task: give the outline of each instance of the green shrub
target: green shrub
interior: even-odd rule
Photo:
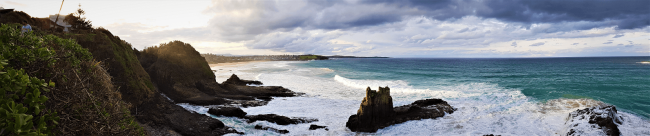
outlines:
[[[0,27],[0,126],[0,135],[52,135],[52,130],[58,123],[58,118],[57,113],[50,110],[46,110],[45,103],[48,99],[44,94],[54,87],[54,82],[44,80],[38,78],[46,78],[50,77],[58,71],[52,71],[57,61],[63,61],[68,62],[72,67],[80,68],[81,62],[89,61],[93,58],[90,53],[72,40],[59,38],[53,35],[38,36],[31,32],[21,34],[19,28],[20,24],[2,24]]]
[[[0,107],[0,127],[3,128],[0,135],[44,135],[46,134],[51,135],[51,131],[55,126],[57,124],[58,118],[55,113],[42,111],[45,109],[44,103],[48,98],[41,94],[41,91],[49,91],[48,87],[55,87],[53,82],[48,83],[44,80],[28,76],[23,69],[19,70],[12,69],[11,67],[4,67],[9,63],[2,57],[0,57],[0,103],[3,103]]]

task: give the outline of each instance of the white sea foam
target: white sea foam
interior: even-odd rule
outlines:
[[[228,68],[243,79],[253,79],[261,81],[266,85],[282,86],[293,91],[306,93],[307,97],[276,97],[266,106],[243,108],[249,115],[264,114],[275,114],[292,117],[304,117],[317,118],[319,122],[284,126],[262,121],[247,123],[241,119],[225,117],[214,117],[223,120],[225,124],[249,135],[274,135],[278,133],[252,129],[256,124],[290,130],[289,135],[355,135],[359,134],[380,135],[481,135],[485,134],[506,135],[565,135],[564,126],[568,113],[580,109],[602,104],[602,102],[589,99],[558,99],[540,102],[525,96],[520,90],[503,88],[496,84],[486,83],[470,83],[439,86],[428,89],[419,89],[409,86],[408,82],[400,80],[363,80],[351,79],[337,75],[327,78],[319,75],[335,72],[334,70],[321,68],[306,68],[294,66],[291,63],[306,63],[304,62],[260,62],[241,66]],[[345,127],[345,123],[350,115],[355,114],[368,86],[375,90],[379,86],[386,86],[390,87],[395,106],[409,104],[416,100],[431,98],[441,98],[459,110],[442,118],[410,121],[381,129],[376,133],[354,133]],[[623,135],[650,135],[650,122],[636,115],[619,110],[619,114],[625,120],[619,127]],[[180,104],[187,109],[207,115],[207,108]],[[328,126],[329,130],[307,130],[310,124]],[[225,81],[232,73],[223,74],[217,73],[217,80]]]
[[[334,80],[348,86],[361,89],[365,89],[367,87],[375,87],[382,86],[380,87],[388,86],[392,88],[411,88],[406,81],[398,80],[353,80],[342,77],[338,75],[335,75]]]

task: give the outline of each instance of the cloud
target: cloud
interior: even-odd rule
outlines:
[[[619,38],[624,36],[624,34],[617,34],[613,37],[611,38]]]
[[[546,44],[543,42],[538,42],[540,43],[535,43],[528,46],[540,46]]]
[[[214,1],[212,6],[203,12],[213,15],[208,27],[212,29],[225,40],[237,41],[242,40],[249,40],[256,35],[268,33],[275,31],[290,31],[296,28],[308,30],[321,29],[333,30],[338,29],[364,29],[364,27],[400,22],[412,17],[420,16],[442,21],[459,19],[469,16],[474,16],[480,18],[492,18],[508,23],[518,23],[528,29],[538,29],[534,32],[547,33],[588,29],[614,26],[618,29],[630,29],[644,27],[650,25],[650,10],[646,5],[650,5],[650,1],[643,1],[633,0],[620,2],[612,0],[586,1],[579,0],[559,1],[504,0],[500,1],[463,1],[441,0],[432,1],[412,0],[380,1],[371,0],[351,1],[300,1],[254,0],[248,1],[227,0],[223,1]],[[470,32],[478,28],[467,27],[458,29],[457,33]]]
[[[275,0],[218,0],[202,12],[212,17],[205,27],[171,29],[147,26],[140,24],[116,24],[106,27],[118,35],[129,35],[121,37],[137,46],[153,45],[171,40],[234,42],[249,49],[256,49],[299,54],[303,53],[331,55],[336,54],[370,56],[454,56],[458,55],[475,56],[485,55],[524,56],[547,56],[563,50],[575,50],[582,51],[603,46],[605,39],[616,38],[629,39],[650,33],[650,26],[642,21],[650,16],[647,6],[639,6],[650,2],[646,1],[619,1],[603,0],[586,2],[577,0],[559,1],[504,0],[496,1],[452,0],[423,1],[419,0],[397,0],[393,1],[371,0],[326,1],[296,0],[291,1]],[[647,42],[636,42],[644,45],[636,47],[645,47]],[[545,44],[547,40],[557,44]],[[609,41],[604,44],[613,44]],[[633,23],[627,21],[638,21]]]
[[[7,3],[9,5],[14,5],[22,7],[26,7],[28,5],[26,4],[21,3],[10,1],[5,1],[5,3]]]
[[[633,47],[635,45],[627,45],[624,47]]]

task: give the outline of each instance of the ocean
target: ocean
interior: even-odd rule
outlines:
[[[272,61],[233,66],[214,67],[217,82],[223,82],[234,73],[243,79],[260,81],[269,86],[282,86],[296,92],[307,93],[301,97],[275,97],[267,106],[241,108],[250,115],[261,114],[276,114],[291,117],[301,117],[316,118],[318,122],[284,126],[262,121],[247,123],[243,120],[230,117],[220,117],[207,114],[207,107],[179,104],[187,109],[222,120],[225,124],[249,135],[280,135],[274,132],[252,129],[256,124],[289,130],[289,135],[482,135],[486,134],[505,135],[565,135],[567,130],[565,124],[568,114],[573,111],[601,104],[615,105],[624,120],[619,127],[623,135],[650,135],[650,64],[639,63],[643,61],[649,61],[650,57],[586,57],[584,58],[388,58],[340,59],[317,61]],[[391,88],[394,106],[406,105],[418,100],[430,98],[441,98],[458,110],[441,118],[410,121],[381,129],[374,133],[359,133],[350,131],[344,126],[349,116],[355,114],[364,96],[366,86],[376,90],[379,86]],[[310,124],[328,126],[329,132],[323,129],[308,130]]]

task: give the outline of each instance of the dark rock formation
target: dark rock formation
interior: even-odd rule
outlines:
[[[287,125],[291,124],[308,123],[316,121],[318,121],[317,119],[297,118],[291,118],[274,114],[262,114],[258,115],[252,115],[246,116],[246,119],[248,119],[248,123],[251,123],[260,120],[266,121],[278,124],[279,125]]]
[[[235,133],[244,134],[226,126],[219,120],[200,114],[190,112],[175,104],[162,98],[162,96],[159,96],[151,102],[142,103],[138,109],[139,112],[135,113],[140,123],[146,125],[149,129],[156,130],[159,132],[174,132],[183,135],[206,135],[204,136],[223,135],[229,133]]]
[[[390,123],[395,119],[395,113],[393,109],[392,97],[390,95],[390,90],[387,86],[386,88],[379,87],[379,91],[372,90],[368,87],[366,90],[366,97],[363,99],[359,109],[356,114],[351,116],[345,125],[353,131],[372,132],[376,131],[377,129],[385,127],[391,125]]]
[[[589,108],[580,109],[570,113],[565,124],[568,130],[567,135],[573,136],[576,135],[599,135],[618,136],[621,134],[617,124],[621,124],[623,119],[617,113],[616,107],[609,105],[600,105]]]
[[[447,102],[440,99],[428,99],[424,100],[418,100],[411,104],[397,107],[393,108],[397,115],[392,123],[402,123],[410,120],[431,119],[444,116],[447,113],[451,114],[456,110],[447,103]]]
[[[267,130],[272,131],[282,134],[290,133],[289,132],[288,130],[281,130],[274,128],[264,126],[260,125],[257,125],[253,128],[260,130]]]
[[[357,114],[350,116],[346,125],[350,130],[360,132],[375,132],[379,129],[395,124],[402,123],[411,120],[430,119],[444,116],[447,113],[451,114],[456,110],[446,102],[440,99],[433,99],[419,100],[409,105],[392,108],[392,98],[390,95],[390,89],[387,87],[383,88],[379,86],[379,91],[372,90],[368,87],[366,90],[366,96],[363,100],[357,113]]]
[[[258,86],[260,87],[232,84],[226,81],[222,85],[222,86],[225,90],[224,94],[235,95],[240,95],[253,97],[262,98],[271,96],[280,97],[290,97],[300,95],[288,89],[284,88],[280,86]],[[237,76],[232,76],[229,80],[233,78],[233,77],[237,78],[235,77]]]
[[[238,117],[243,118],[248,114],[241,109],[236,107],[216,107],[218,108],[213,108],[209,109],[208,113],[213,115],[231,117]]]
[[[320,126],[312,124],[311,124],[309,128],[309,130],[314,130],[318,129],[323,128],[327,131],[330,130],[326,127],[328,126]]]
[[[248,80],[241,80],[237,75],[233,74],[230,78],[223,82],[222,84],[228,84],[241,85],[243,86],[251,84],[252,85],[262,85],[262,82],[258,81]]]

